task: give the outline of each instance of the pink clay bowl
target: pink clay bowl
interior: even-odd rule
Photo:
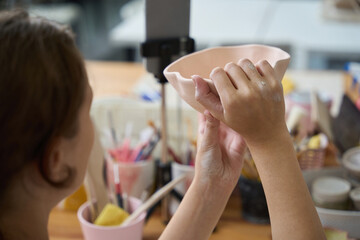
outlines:
[[[217,94],[217,92],[209,76],[212,70],[216,67],[224,68],[227,63],[232,62],[236,63],[243,58],[247,58],[255,64],[262,60],[267,60],[275,70],[276,76],[281,82],[289,63],[290,59],[290,55],[286,52],[278,48],[264,45],[240,45],[242,46],[220,47],[210,48],[187,55],[175,61],[166,67],[164,71],[164,75],[170,83],[176,90],[179,94],[188,104],[201,113],[205,110],[195,99],[195,86],[190,76],[198,75],[204,78],[210,85],[211,91]]]

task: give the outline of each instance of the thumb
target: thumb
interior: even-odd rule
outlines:
[[[204,133],[202,138],[201,147],[202,151],[206,151],[217,146],[219,142],[219,131],[220,121],[213,117],[210,112],[207,109],[204,113],[205,119]]]
[[[212,92],[207,82],[202,78],[200,76],[194,75],[192,78],[195,85],[195,97],[197,101],[214,116],[218,119],[223,119],[223,107],[221,103],[220,99],[217,95]]]

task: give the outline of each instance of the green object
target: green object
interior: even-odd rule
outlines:
[[[330,229],[326,228],[328,229],[324,229],[326,237],[327,240],[346,240],[348,239],[347,235],[348,236],[347,232],[335,229]]]

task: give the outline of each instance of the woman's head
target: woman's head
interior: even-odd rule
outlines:
[[[57,155],[52,151],[58,148],[63,141],[71,143],[65,157],[87,157],[92,143],[92,128],[89,134],[81,127],[82,121],[90,121],[88,110],[88,104],[84,107],[84,102],[89,102],[89,95],[91,91],[88,86],[87,77],[82,58],[75,45],[73,35],[69,29],[58,24],[39,18],[32,18],[25,12],[2,12],[0,16],[0,132],[1,139],[0,144],[0,193],[21,170],[28,165],[36,164],[44,179],[53,186],[58,187],[69,185],[72,181],[77,169],[70,165],[62,166],[62,177],[53,178],[52,169],[58,167],[58,157],[64,157],[63,153]],[[84,156],[77,154],[69,154],[76,150],[78,143],[73,141],[81,138],[80,133],[88,134],[88,143],[83,150]],[[54,162],[49,162],[49,158],[55,157]],[[76,158],[72,161],[81,161]]]

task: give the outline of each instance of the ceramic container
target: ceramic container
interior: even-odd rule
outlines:
[[[124,239],[131,240],[142,240],[144,222],[145,222],[146,213],[145,212],[141,215],[135,220],[127,226],[99,226],[89,222],[90,216],[90,211],[89,209],[90,203],[86,201],[79,209],[77,215],[83,234],[85,240],[120,240]],[[141,205],[141,201],[138,199],[130,197],[132,198],[129,198],[131,211],[133,211]]]
[[[359,226],[360,218],[360,211],[341,210],[329,209],[320,207],[316,207],[316,209],[320,218],[321,222],[324,227],[328,227],[342,230],[348,232],[350,238],[360,238],[360,230]],[[324,176],[328,176],[343,177],[345,174],[345,170],[339,166],[334,168],[328,168],[309,170],[303,171],[304,178],[310,190],[313,182],[318,178]]]
[[[183,196],[185,195],[191,184],[195,174],[195,168],[194,166],[179,164],[175,162],[172,162],[171,167],[172,180],[173,179],[175,179],[183,174],[187,174],[186,180],[176,185],[174,189]],[[170,214],[174,215],[176,211],[180,204],[180,202],[175,197],[171,196],[169,207]]]
[[[360,211],[360,187],[353,189],[350,193],[350,197],[353,202],[356,209]]]
[[[278,48],[262,45],[241,45],[243,46],[221,47],[211,48],[196,52],[185,56],[172,63],[163,71],[167,79],[185,101],[191,106],[199,112],[203,112],[204,108],[195,100],[195,87],[191,77],[193,75],[198,75],[207,80],[212,91],[217,94],[217,92],[209,77],[212,70],[216,67],[224,67],[227,63],[232,62],[236,63],[243,58],[247,58],[254,63],[256,63],[262,60],[266,60],[271,64],[275,71],[277,79],[281,82],[290,60],[290,55],[284,51]]]
[[[342,163],[344,167],[351,176],[353,178],[358,181],[360,181],[360,147],[356,147],[350,149],[345,152],[342,158]]]
[[[345,210],[347,207],[349,193],[351,188],[351,184],[347,180],[337,177],[329,176],[321,177],[316,179],[312,184],[312,196],[316,206],[325,208],[334,209]]]

